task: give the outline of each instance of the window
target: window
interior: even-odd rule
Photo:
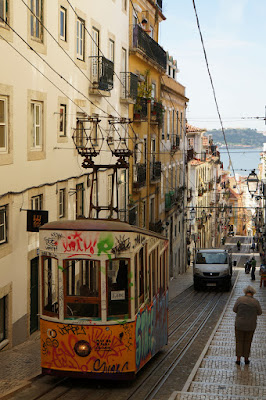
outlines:
[[[81,183],[76,185],[76,218],[81,217],[83,217],[84,213],[84,190],[83,183]]]
[[[59,128],[59,132],[60,136],[66,136],[66,107],[68,107],[64,104],[60,104],[60,115]]]
[[[114,41],[110,39],[109,40],[109,60],[113,62],[114,62]]]
[[[165,138],[165,120],[164,115],[163,113],[162,120],[162,140],[166,139]]]
[[[43,206],[43,195],[41,195],[43,194],[31,197],[31,209],[34,210],[42,210]]]
[[[6,330],[7,332],[6,315],[7,297],[8,296],[5,296],[0,299],[0,342],[1,342],[7,338],[7,337]]]
[[[154,30],[153,26],[150,25],[150,33],[149,34],[152,39],[154,39]]]
[[[32,102],[31,105],[32,126],[31,147],[34,149],[41,149],[42,145],[42,111],[43,107],[42,103],[38,102]]]
[[[110,206],[112,199],[112,189],[113,185],[112,184],[113,180],[111,179],[113,179],[113,175],[111,174],[109,175],[108,176],[108,181],[107,186],[108,196],[106,197],[108,197],[107,201],[108,199],[108,203]]]
[[[177,136],[179,134],[178,125],[179,127],[178,121],[179,123],[179,113],[177,109],[176,114],[176,132]]]
[[[55,258],[45,257],[43,259],[43,312],[44,314],[53,316],[58,314],[58,303],[59,299],[58,280],[58,262]]]
[[[169,140],[170,134],[170,109],[167,113],[167,140]]]
[[[0,153],[3,152],[7,152],[8,148],[8,122],[7,112],[8,112],[7,98],[5,97],[0,97]]]
[[[65,301],[65,317],[72,318],[77,318],[81,317],[90,318],[100,318],[100,263],[99,261],[79,259],[74,259],[72,260],[65,260],[64,265],[64,279]]]
[[[65,194],[66,192],[64,188],[59,190],[59,218],[61,218],[65,217]]]
[[[98,81],[99,67],[99,32],[97,29],[93,28],[92,31],[92,74],[92,78]]]
[[[123,318],[129,315],[130,296],[129,293],[129,260],[125,259],[115,259],[107,262],[107,273],[108,301],[108,305],[107,316],[110,318],[114,317],[118,318],[119,317]]]
[[[78,18],[77,21],[77,58],[83,61],[84,59],[84,37],[85,23],[82,19]]]
[[[6,243],[7,241],[7,206],[1,206],[0,209],[0,244]]]
[[[31,11],[30,20],[31,36],[36,39],[42,40],[43,32],[43,28],[41,23],[43,20],[43,0],[31,0],[30,5]]]
[[[127,9],[127,1],[129,0],[122,0],[123,10],[126,11]]]
[[[146,224],[146,200],[144,200],[143,203],[142,219],[142,227],[145,228]]]
[[[122,69],[123,72],[127,72],[127,50],[123,48],[122,49],[122,59],[121,63]]]
[[[8,0],[0,0],[0,25],[4,25],[6,21],[7,23],[8,21]]]
[[[67,15],[67,11],[64,7],[60,7],[60,39],[64,41],[68,40],[67,39],[66,34],[66,27]]]

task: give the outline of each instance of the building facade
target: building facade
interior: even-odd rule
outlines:
[[[104,218],[113,213],[112,194],[117,181],[116,200],[120,200],[118,217],[125,218],[127,203],[127,189],[128,173],[126,169],[119,169],[117,179],[113,181],[113,170],[98,169],[97,190],[92,169],[80,166],[84,160],[84,148],[89,147],[92,151],[87,159],[101,165],[113,165],[116,161],[114,149],[120,146],[127,148],[128,105],[124,78],[128,70],[129,5],[127,0],[97,1],[92,9],[86,0],[58,1],[39,0],[16,3],[12,0],[6,0],[7,7],[0,7],[0,48],[6,62],[0,65],[0,254],[0,348],[15,345],[23,341],[38,328],[39,276],[38,248],[39,244],[38,232],[27,231],[27,210],[36,211],[31,224],[39,224],[40,211],[47,211],[49,221],[61,219],[75,219],[80,217],[97,216],[97,208],[90,208],[91,204],[98,206],[100,201],[109,206],[99,216]]]

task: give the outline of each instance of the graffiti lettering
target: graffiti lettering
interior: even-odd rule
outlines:
[[[98,254],[96,255],[100,256],[102,252],[103,253],[104,253],[108,256],[109,260],[111,260],[111,256],[110,252],[114,244],[114,242],[113,235],[108,233],[107,234],[103,233],[105,234],[102,233],[97,244],[98,250]]]
[[[70,252],[74,252],[79,253],[79,252],[83,253],[83,252],[90,256],[94,254],[95,248],[97,242],[97,238],[92,239],[94,240],[86,241],[86,239],[82,237],[82,232],[75,232],[75,233],[68,235],[62,243],[63,244],[64,252],[66,253]]]
[[[70,333],[71,332],[77,335],[86,334],[84,326],[72,325],[63,325],[62,327],[58,326],[59,332],[61,335],[65,335]]]
[[[93,367],[93,371],[98,372],[109,372],[118,373],[126,371],[128,371],[128,362],[124,362],[123,366],[119,364],[107,365],[106,362],[100,362],[102,361],[98,359],[94,361]]]
[[[58,340],[49,338],[47,338],[46,341],[43,341],[42,346],[42,350],[43,354],[47,354],[48,350],[48,346],[49,347],[57,348],[59,345],[59,344]]]
[[[145,236],[143,236],[139,234],[135,237],[134,241],[134,245],[131,247],[135,248],[137,245],[142,244],[145,242]]]
[[[126,238],[126,240],[124,235],[120,235],[119,238],[116,237],[117,244],[114,248],[113,246],[112,253],[114,253],[116,255],[120,254],[122,252],[129,250],[131,246],[130,239],[128,238]]]
[[[163,345],[167,344],[167,327],[168,293],[160,298],[158,297],[154,297],[151,307],[147,307],[139,312],[136,318],[136,365],[138,369],[148,361]]]

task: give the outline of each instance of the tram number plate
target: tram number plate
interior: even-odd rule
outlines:
[[[207,283],[206,286],[212,286],[210,287],[216,286],[216,283]]]
[[[119,291],[111,291],[111,300],[125,300],[125,291],[123,290]]]

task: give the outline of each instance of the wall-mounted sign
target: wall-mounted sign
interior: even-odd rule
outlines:
[[[38,210],[27,210],[27,231],[34,232],[38,232],[40,227],[41,226],[48,222],[48,211]]]

